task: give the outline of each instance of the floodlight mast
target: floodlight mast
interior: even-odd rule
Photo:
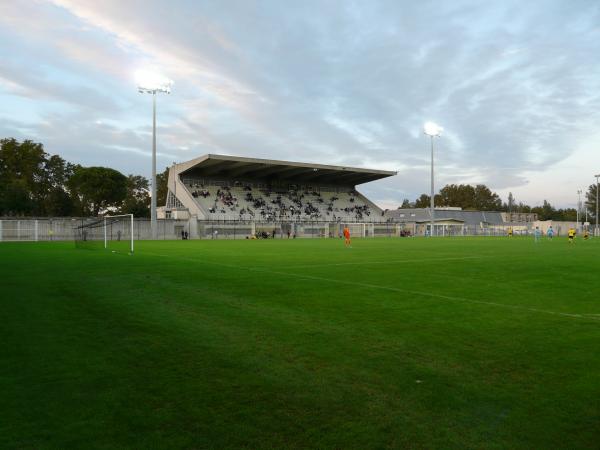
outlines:
[[[435,223],[434,196],[434,137],[440,137],[443,128],[432,122],[425,122],[423,129],[425,134],[430,136],[431,142],[431,184],[430,207],[431,218],[430,231],[430,237],[435,235],[434,229]]]
[[[576,219],[577,223],[576,230],[580,231],[579,230],[583,231],[583,227],[582,226],[580,230],[580,223],[579,224],[581,205],[581,193],[582,193],[581,189],[578,189],[577,192],[578,196],[578,200],[576,214]]]
[[[157,200],[156,171],[156,93],[163,93],[170,94],[171,91],[172,81],[160,76],[143,72],[138,74],[138,92],[144,94],[152,94],[153,100],[153,127],[152,150],[152,169],[151,192],[151,229],[152,239],[155,240],[158,238],[157,215]]]

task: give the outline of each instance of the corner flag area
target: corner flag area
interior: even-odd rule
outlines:
[[[594,448],[600,440],[600,357],[600,240],[542,239],[489,237],[433,239],[353,239],[351,249],[340,239],[137,241],[135,255],[101,249],[77,249],[68,242],[2,243],[0,265],[2,292],[2,323],[0,344],[3,416],[0,426],[0,448],[392,448]]]

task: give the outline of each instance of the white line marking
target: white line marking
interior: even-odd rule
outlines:
[[[477,304],[538,313],[573,318],[600,321],[600,317],[590,317],[590,315],[559,312],[515,305],[506,304],[487,301],[470,299],[427,292],[410,290],[373,284],[327,278],[314,276],[275,271],[234,265],[202,260],[192,258],[145,252],[143,254],[175,259],[185,260],[193,262],[220,266],[240,270],[286,276],[299,279],[321,281],[389,291],[409,294],[450,301]]]
[[[488,258],[491,256],[467,256],[463,257],[432,258],[413,259],[409,260],[404,259],[402,260],[373,261],[350,262],[306,265],[286,266],[286,268],[298,269],[303,268],[337,266],[358,265],[381,264],[394,264],[430,262],[462,260],[475,259]]]

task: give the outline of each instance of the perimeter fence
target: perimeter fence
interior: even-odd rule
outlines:
[[[352,236],[363,238],[392,237],[416,237],[430,236],[430,225],[425,223],[395,222],[362,222],[340,221],[333,222],[321,221],[302,221],[288,222],[266,221],[222,220],[197,221],[197,237],[201,239],[254,239],[269,238],[273,239],[300,238],[340,238],[344,227],[348,227]],[[510,229],[513,236],[531,236],[534,228],[531,224],[476,225],[436,224],[434,230],[434,237],[483,236],[508,236]]]
[[[90,218],[0,218],[0,241],[64,241],[75,240],[79,229],[84,226],[98,222],[98,217]],[[188,228],[188,220],[158,220],[158,240],[171,240],[181,238],[181,231]],[[142,218],[135,218],[133,226],[134,240],[141,240],[152,239],[150,219]],[[103,233],[90,234],[90,240],[95,239],[96,235],[98,239],[104,239]]]
[[[312,238],[339,238],[342,234],[343,228],[347,226],[353,237],[366,238],[389,237],[421,237],[430,235],[430,225],[426,223],[396,222],[366,222],[306,220],[302,221],[244,220],[198,220],[194,218],[185,220],[171,219],[158,219],[158,240],[191,239],[250,239],[273,238],[277,239]],[[74,240],[76,236],[76,229],[99,220],[95,218],[0,218],[0,241],[59,241]],[[534,223],[492,224],[435,224],[434,237],[484,236],[507,236],[512,228],[513,236],[533,236]],[[133,227],[134,240],[150,240],[152,235],[150,219],[135,217]],[[554,231],[556,237],[567,235],[567,227],[555,226]]]

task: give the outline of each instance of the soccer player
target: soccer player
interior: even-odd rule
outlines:
[[[535,227],[534,236],[535,241],[537,244],[540,240],[541,236],[541,230],[537,226]]]
[[[583,236],[584,240],[588,240],[589,236],[589,232],[587,228],[584,231],[584,232]]]
[[[350,247],[351,245],[350,232],[348,226],[345,226],[343,230],[343,234],[345,239],[345,245],[346,247]]]
[[[549,240],[552,240],[554,232],[554,231],[552,227],[553,226],[549,226],[548,230],[547,231],[547,236]]]
[[[511,238],[513,237],[513,229],[514,228],[510,227],[508,229],[508,237]]]
[[[574,228],[570,227],[568,231],[568,241],[571,245],[574,241],[575,233],[576,233]]]

